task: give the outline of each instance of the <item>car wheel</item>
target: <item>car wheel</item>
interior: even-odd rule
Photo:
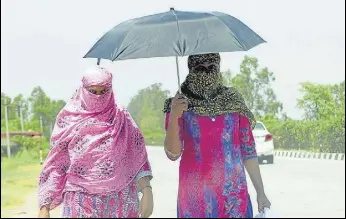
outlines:
[[[262,158],[258,158],[258,162],[259,164],[263,164],[263,159]]]
[[[274,155],[271,155],[267,157],[266,156],[266,160],[268,164],[274,164]]]

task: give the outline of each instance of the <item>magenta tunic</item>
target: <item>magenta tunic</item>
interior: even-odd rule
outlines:
[[[248,159],[257,159],[255,144],[249,122],[247,118],[237,113],[222,115],[215,117],[202,116],[189,112],[183,114],[183,118],[179,120],[180,128],[180,136],[183,147],[180,164],[179,175],[178,210],[178,218],[244,218],[253,216],[251,203],[249,198],[244,165],[244,161]],[[166,130],[169,120],[169,113],[166,116]],[[173,158],[166,154],[172,161],[178,158]]]

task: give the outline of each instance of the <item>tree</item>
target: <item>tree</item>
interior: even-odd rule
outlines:
[[[51,117],[52,118],[49,124],[50,132],[51,134],[53,126],[55,123],[56,117],[60,111],[66,104],[66,102],[62,100],[55,100],[51,101],[50,109]]]
[[[50,98],[46,95],[42,88],[38,86],[34,88],[29,99],[29,100],[31,104],[31,108],[32,114],[36,119],[40,120],[41,116],[42,118],[44,123],[48,122],[46,121],[51,121],[52,119],[50,111],[51,107],[50,108],[51,102]]]
[[[257,117],[265,116],[270,114],[278,116],[282,112],[283,108],[282,103],[278,100],[276,95],[272,88],[272,84],[275,80],[274,73],[269,71],[267,67],[259,69],[258,61],[257,58],[253,58],[245,56],[241,64],[240,68],[240,72],[233,77],[230,71],[223,73],[224,80],[224,84],[234,87],[242,94],[248,106]]]
[[[165,99],[169,98],[169,91],[162,89],[162,84],[154,84],[146,88],[140,90],[137,95],[132,98],[127,108],[136,122],[143,132],[145,136],[147,143],[152,144],[162,144],[164,136],[164,114],[162,111]]]
[[[20,127],[20,122],[16,113],[14,110],[12,102],[12,99],[5,94],[3,93],[1,93],[1,128],[2,132],[5,132],[6,128],[5,115],[5,100],[6,98],[7,109],[8,123],[9,131],[17,130],[18,127]]]
[[[308,120],[314,120],[316,121],[321,120],[325,120],[334,118],[339,117],[345,114],[345,91],[344,82],[339,85],[329,85],[313,84],[309,82],[306,82],[301,84],[300,92],[302,93],[302,97],[297,100],[297,104],[298,108],[304,110],[304,118]]]
[[[335,153],[345,153],[345,124],[344,91],[344,82],[337,85],[323,85],[306,82],[301,84],[301,89],[302,97],[297,100],[298,107],[304,111],[304,120],[294,120],[287,118],[284,120],[276,121],[265,118],[262,120],[267,126],[274,136],[276,148],[277,147],[285,149],[304,150]]]
[[[245,56],[241,64],[239,75],[229,71],[223,72],[223,76],[224,84],[235,87],[243,96],[248,106],[254,113],[257,119],[265,123],[267,127],[273,135],[275,140],[275,146],[278,148],[287,149],[317,151],[322,152],[332,152],[345,153],[345,82],[333,85],[321,85],[308,82],[302,83],[300,90],[302,97],[297,100],[297,107],[304,111],[304,120],[292,120],[283,112],[283,108],[281,102],[277,98],[272,88],[272,84],[275,80],[274,73],[270,72],[267,68],[260,68],[257,59]]]
[[[339,114],[336,116],[344,118],[345,120],[345,81],[344,81],[339,84],[334,85],[332,88],[332,92],[335,100],[335,104],[337,111],[336,113]]]
[[[42,88],[38,86],[34,88],[29,99],[29,100],[31,104],[31,112],[33,116],[36,120],[40,120],[42,118],[43,127],[44,131],[44,135],[48,138],[50,138],[51,131],[57,115],[61,109],[66,104],[65,101],[60,100],[54,101],[56,100],[51,100],[45,93]]]
[[[20,109],[22,112],[24,122],[25,120],[26,122],[29,118],[29,104],[27,100],[26,100],[22,94],[19,94],[14,98],[12,103],[11,106],[16,112],[19,118],[20,116]]]
[[[1,118],[2,120],[5,119],[5,98],[7,102],[6,101],[8,112],[8,119],[16,118],[16,114],[14,110],[13,109],[12,104],[11,106],[12,102],[12,99],[5,94],[6,93],[1,93]]]
[[[21,131],[21,123],[19,111],[19,107],[21,108],[23,116],[24,124],[24,131],[41,131],[40,120],[41,115],[43,119],[43,126],[44,134],[45,138],[34,139],[30,137],[25,137],[23,138],[20,136],[11,137],[11,143],[15,142],[20,145],[21,149],[32,150],[34,154],[37,154],[38,149],[43,142],[43,145],[48,145],[47,139],[49,139],[51,132],[52,125],[54,124],[56,116],[61,109],[65,104],[65,102],[61,100],[51,100],[44,92],[40,87],[35,87],[32,92],[32,95],[26,100],[22,94],[18,95],[12,99],[4,93],[1,94],[1,128],[3,133],[6,129],[5,124],[5,107],[4,103],[7,98],[8,114],[8,123],[10,132],[16,132]],[[28,104],[31,103],[31,106]],[[20,152],[18,155],[20,156]]]

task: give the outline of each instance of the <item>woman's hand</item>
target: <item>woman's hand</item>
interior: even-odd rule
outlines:
[[[143,192],[143,195],[141,199],[140,206],[140,218],[148,218],[152,215],[153,211],[153,198],[152,189],[148,187],[146,188],[144,188],[142,192]]]
[[[269,208],[270,210],[271,205],[270,201],[268,199],[264,193],[262,194],[257,195],[258,209],[259,212],[263,212],[264,210],[264,208]]]
[[[188,102],[185,96],[179,93],[177,93],[175,97],[172,99],[171,112],[171,117],[173,117],[175,119],[179,119],[184,111],[187,111],[188,106]]]
[[[39,213],[38,218],[50,218],[50,212],[49,208],[45,207],[42,207]]]

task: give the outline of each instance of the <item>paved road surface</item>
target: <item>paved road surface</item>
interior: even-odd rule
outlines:
[[[345,217],[345,161],[315,160],[283,158],[277,157],[274,165],[261,165],[261,169],[265,186],[266,192],[272,203],[272,210],[281,217],[289,217],[294,218],[303,217],[307,218],[340,217]],[[152,166],[154,177],[153,181],[155,208],[152,217],[157,218],[159,217],[168,218],[176,217],[176,201],[179,163],[168,161],[165,157],[162,148],[149,148],[149,157]],[[29,199],[29,204],[25,207],[21,208],[22,214],[13,216],[26,217],[34,217],[38,214],[34,210],[36,206],[35,193]],[[256,196],[252,185],[249,180],[250,192],[255,210],[257,207],[256,200]],[[52,216],[58,217],[59,211],[54,211]]]

